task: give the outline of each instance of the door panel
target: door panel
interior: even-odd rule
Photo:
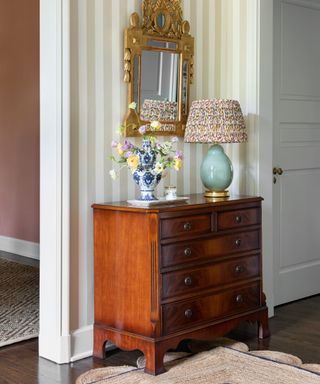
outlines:
[[[313,171],[300,171],[288,172],[281,178],[280,187],[280,205],[281,209],[280,224],[280,273],[284,273],[290,271],[290,267],[296,269],[300,266],[302,267],[310,262],[318,262],[320,266],[319,252],[320,204],[309,204],[310,201],[316,202],[319,198],[320,184],[320,170]]]
[[[320,293],[320,206],[319,202],[320,190],[320,78],[319,74],[320,62],[320,7],[313,2],[282,0],[274,0],[275,38],[274,42],[275,52],[275,99],[274,165],[283,169],[283,174],[275,177],[274,198],[275,280],[275,305],[280,304],[307,296]]]

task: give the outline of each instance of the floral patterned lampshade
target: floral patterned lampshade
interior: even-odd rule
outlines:
[[[247,141],[247,134],[244,119],[239,102],[235,100],[221,99],[213,99],[211,100],[199,100],[192,103],[187,123],[184,141],[192,143],[239,143]]]

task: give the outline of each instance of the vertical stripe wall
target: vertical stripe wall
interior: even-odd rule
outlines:
[[[125,114],[127,101],[126,85],[123,81],[123,31],[128,26],[130,14],[135,11],[140,12],[141,0],[71,0],[71,137],[72,143],[71,166],[72,172],[71,213],[71,327],[74,331],[93,323],[93,248],[91,203],[96,202],[124,200],[135,197],[135,186],[128,171],[123,170],[119,179],[115,181],[111,180],[108,173],[113,165],[108,159],[111,149],[110,144],[113,139],[117,139],[116,131]],[[190,20],[191,32],[195,38],[195,80],[191,88],[191,99],[209,98],[218,97],[239,99],[247,122],[249,141],[245,144],[229,144],[224,146],[233,163],[235,174],[231,189],[232,193],[258,193],[258,133],[254,127],[258,112],[258,14],[259,0],[183,0],[184,18]],[[198,171],[203,157],[207,150],[207,145],[184,144],[182,138],[178,144],[185,154],[184,168],[177,174],[170,174],[167,181],[161,183],[157,190],[161,196],[165,183],[170,182],[177,185],[179,194],[202,192],[202,187]]]

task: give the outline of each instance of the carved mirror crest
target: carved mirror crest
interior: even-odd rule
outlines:
[[[139,136],[138,127],[145,124],[148,126],[151,121],[156,120],[161,122],[161,128],[157,131],[157,135],[174,135],[183,136],[189,108],[189,102],[190,84],[193,80],[193,69],[194,39],[190,34],[190,26],[188,21],[183,20],[181,4],[181,0],[142,0],[142,23],[137,13],[133,13],[130,18],[130,26],[125,30],[124,41],[124,81],[128,83],[128,104],[136,102],[136,111],[130,110],[124,121],[126,136]]]

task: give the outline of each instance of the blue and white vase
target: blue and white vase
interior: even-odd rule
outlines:
[[[156,154],[152,148],[150,140],[144,138],[142,145],[142,149],[138,152],[140,162],[138,167],[133,173],[133,179],[138,185],[140,189],[140,195],[139,200],[150,201],[158,199],[154,195],[154,190],[160,181],[161,179],[161,173],[157,175],[154,171],[156,160]]]

